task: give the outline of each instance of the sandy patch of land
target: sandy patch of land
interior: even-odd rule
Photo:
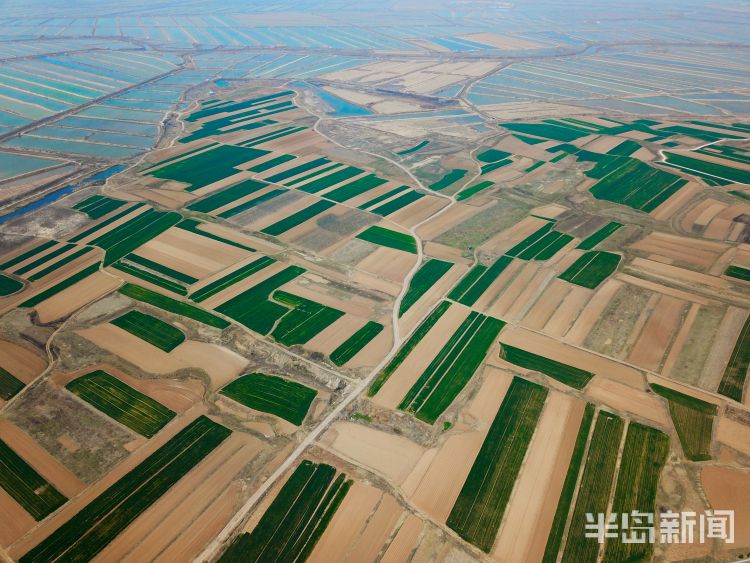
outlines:
[[[0,546],[6,547],[12,544],[27,532],[33,528],[36,522],[4,489],[0,488],[0,514],[2,514],[2,518],[0,518]]]
[[[725,417],[721,417],[717,419],[716,439],[720,442],[746,455],[750,455],[750,429],[746,426],[740,423]]]
[[[386,279],[398,282],[401,282],[413,266],[416,260],[416,255],[386,247],[380,247],[357,264],[357,268]]]
[[[501,255],[507,251],[543,226],[549,222],[538,217],[528,216],[508,229],[500,232],[481,245],[481,249],[486,252]]]
[[[406,438],[351,422],[344,422],[337,423],[322,436],[321,442],[342,456],[364,466],[398,484],[404,481],[424,452],[423,448]]]
[[[665,233],[653,232],[630,246],[634,249],[663,256],[679,261],[708,269],[728,247],[724,244]]]
[[[535,49],[540,47],[539,44],[515,37],[488,32],[482,32],[463,35],[458,37],[472,41],[496,47],[505,50]]]
[[[653,371],[658,371],[663,357],[666,352],[682,321],[682,314],[687,302],[668,296],[661,296],[645,324],[628,357],[629,362]]]
[[[710,466],[704,467],[701,473],[701,483],[711,506],[715,510],[734,510],[735,534],[734,540],[737,547],[750,545],[750,473],[723,467]]]
[[[202,368],[209,376],[214,390],[218,389],[242,373],[248,362],[246,358],[226,348],[210,343],[187,340],[178,346],[170,353],[172,357],[181,362],[186,366]]]
[[[388,216],[388,219],[408,229],[434,214],[448,204],[448,200],[431,196],[426,196],[416,201]],[[436,222],[440,220],[439,216]]]
[[[481,207],[468,205],[459,202],[450,209],[433,220],[418,228],[417,233],[423,240],[433,239],[456,225],[465,221],[494,204],[489,204]]]
[[[552,391],[549,396],[535,431],[504,516],[492,554],[495,559],[505,561],[541,561],[547,539],[553,520],[582,417],[585,403],[566,395]]]
[[[666,377],[670,374],[684,346],[700,309],[700,304],[692,303],[689,308],[684,320],[675,338],[671,348],[664,362],[662,372]]]
[[[376,561],[379,553],[403,514],[404,510],[395,498],[388,494],[384,494],[380,502],[364,528],[360,533],[358,538],[353,545],[351,549],[354,559],[359,562]]]
[[[408,334],[421,321],[434,306],[458,281],[467,271],[467,268],[462,265],[454,265],[426,292],[409,309],[401,318],[399,322],[402,334]]]
[[[586,395],[614,409],[646,419],[664,428],[668,428],[670,424],[669,417],[663,402],[659,397],[640,389],[621,384],[615,381],[597,377],[586,387]]]
[[[534,305],[531,307],[523,318],[523,324],[531,329],[542,330],[554,314],[558,311],[570,292],[573,286],[558,279],[554,279],[546,288]]]
[[[366,324],[367,320],[351,315],[345,315],[319,333],[304,345],[306,349],[322,353],[328,355]]]
[[[64,318],[92,302],[115,290],[120,286],[121,282],[113,277],[102,272],[96,272],[35,306],[40,322],[49,323]]]
[[[698,303],[702,305],[717,305],[718,302],[704,297],[700,295],[677,289],[637,277],[626,274],[617,273],[615,276],[616,280],[624,282],[651,291],[667,295],[690,302]]]
[[[543,331],[548,334],[560,338],[570,330],[582,309],[587,305],[593,294],[592,290],[572,285],[570,290],[560,305],[553,311],[551,316],[545,325]]]
[[[22,345],[12,342],[4,340],[0,340],[0,366],[24,383],[29,383],[41,373],[47,367],[47,361],[37,353]]]
[[[283,270],[289,265],[281,262],[274,262],[249,276],[242,279],[228,286],[217,293],[209,297],[202,302],[203,306],[210,309],[216,309],[222,304],[228,301]],[[232,268],[208,279],[210,284],[215,279],[220,279],[239,268]],[[247,262],[252,262],[260,257],[255,254],[252,259]],[[193,294],[197,289],[197,283],[192,290]],[[200,286],[204,286],[203,281]]]
[[[526,262],[518,260],[513,260],[505,269],[490,285],[484,293],[478,298],[473,307],[480,310],[485,311],[494,309],[494,304],[496,299],[500,299],[506,289],[511,287],[511,282],[526,265]],[[502,303],[498,308],[506,306]]]
[[[539,263],[529,262],[521,263],[519,260],[520,270],[516,276],[488,309],[488,314],[497,318],[504,318],[508,316],[508,311],[518,303],[521,296],[533,281],[540,269]],[[506,272],[502,272],[501,278]],[[513,272],[507,272],[510,276]]]
[[[710,390],[717,389],[743,326],[748,317],[748,310],[729,306],[714,337],[711,349],[705,361],[698,385],[702,388]]]
[[[572,326],[565,336],[565,340],[575,345],[581,345],[596,322],[600,317],[613,297],[622,286],[622,283],[612,279],[608,279],[604,283],[590,298]]]
[[[150,206],[144,205],[127,214],[84,237],[77,241],[78,244],[87,244],[115,228],[139,216],[149,210]],[[68,237],[71,238],[76,235],[91,228],[95,225],[107,220],[106,216],[100,219],[97,223],[87,225],[69,234]]]
[[[420,534],[424,526],[423,521],[416,516],[409,514],[394,537],[382,558],[380,563],[401,563],[409,560],[409,556],[415,548]]]

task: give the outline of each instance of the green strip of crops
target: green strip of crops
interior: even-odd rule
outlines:
[[[342,472],[336,477],[336,469],[326,464],[316,464],[304,459],[281,489],[252,532],[241,535],[230,546],[220,559],[220,563],[257,563],[267,561],[306,561],[353,483]]]
[[[251,373],[237,378],[225,386],[220,393],[250,408],[278,416],[298,426],[302,424],[311,404],[317,395],[317,391],[299,383],[281,378],[260,373]]]
[[[99,270],[99,264],[95,263],[80,271],[48,289],[36,295],[19,305],[22,308],[29,308],[34,306],[64,290]]]
[[[261,232],[271,235],[276,236],[280,235],[305,222],[315,216],[335,206],[335,203],[327,201],[321,200],[277,222],[262,229]]]
[[[576,248],[589,251],[624,225],[616,222],[611,222],[606,225],[588,237],[584,239],[578,244]]]
[[[199,228],[199,226],[205,223],[192,219],[184,219],[178,223],[175,227],[197,234],[203,237],[251,252],[255,252],[255,249],[227,238],[209,232]]]
[[[68,499],[60,493],[9,447],[4,441],[0,440],[0,486],[33,517],[36,521],[40,521],[65,503]]]
[[[513,260],[510,256],[501,256],[489,267],[478,265],[474,266],[451,292],[448,297],[468,306],[473,305]]]
[[[521,465],[538,422],[548,392],[544,387],[519,378],[514,378],[498,411],[446,523],[461,537],[487,553],[491,550]]]
[[[229,187],[213,193],[197,201],[190,204],[186,208],[190,210],[205,213],[209,213],[234,201],[256,192],[269,185],[257,180],[248,179]]]
[[[403,191],[409,189],[409,186],[404,185],[395,188],[368,201],[358,206],[358,209],[362,209],[362,210],[374,207],[381,202],[386,200]]]
[[[611,510],[613,514],[630,514],[634,511],[645,513],[656,513],[656,497],[659,479],[669,451],[669,437],[659,430],[632,421],[628,428],[619,469],[616,489]],[[624,561],[650,561],[654,546],[652,542],[638,543],[623,543],[619,537],[607,539],[604,554],[603,561],[609,563],[618,563]]]
[[[517,256],[527,248],[547,234],[553,227],[553,223],[549,222],[544,225],[510,249],[505,254],[513,257]]]
[[[137,203],[130,206],[116,214],[99,222],[90,228],[74,236],[69,239],[70,242],[77,242],[100,230],[119,219],[144,206],[144,203]]]
[[[166,311],[192,319],[207,325],[222,329],[227,327],[230,323],[224,319],[194,306],[163,295],[154,291],[132,284],[128,283],[119,289],[119,292],[133,299],[149,304]]]
[[[276,291],[273,295],[274,300],[291,309],[284,315],[273,330],[271,334],[277,341],[287,346],[299,345],[304,344],[344,315],[342,311],[291,294],[283,291]]]
[[[442,301],[420,324],[409,337],[396,354],[381,372],[374,380],[367,393],[368,396],[372,397],[379,391],[388,379],[396,370],[430,330],[450,307],[452,302],[446,301]]]
[[[543,557],[542,563],[555,563],[562,543],[566,521],[571,505],[576,483],[581,470],[584,454],[590,431],[594,413],[594,407],[591,403],[587,403],[579,429],[571,458],[563,485]]]
[[[53,240],[43,243],[25,252],[20,254],[13,258],[1,264],[0,265],[0,269],[8,269],[15,265],[24,261],[31,257],[43,252],[48,249],[57,244],[57,242]]]
[[[527,351],[516,347],[505,344],[501,344],[501,357],[510,363],[532,370],[540,372],[554,379],[572,387],[580,390],[584,388],[594,375],[593,373],[588,371],[565,364]]]
[[[132,522],[152,505],[176,483],[230,435],[231,431],[204,416],[200,416],[166,443],[97,497],[35,547],[19,559],[20,563],[44,563],[61,559],[67,561],[88,561],[101,551]]]
[[[407,206],[424,197],[424,194],[411,190],[375,208],[370,210],[374,214],[382,216],[387,216]]]
[[[331,351],[330,358],[331,362],[338,366],[342,366],[352,358],[384,329],[383,325],[370,320],[368,323],[352,335],[332,352]]]
[[[73,206],[74,209],[84,212],[92,219],[97,219],[113,211],[126,204],[128,202],[99,195],[95,195],[84,200]]]
[[[149,438],[153,436],[171,420],[176,416],[174,412],[147,396],[100,369],[77,378],[66,385],[67,389],[105,414],[139,434]]]
[[[308,193],[317,193],[334,185],[354,177],[362,173],[364,170],[350,166],[346,166],[345,168],[336,171],[330,174],[312,180],[297,188],[301,191]]]
[[[750,269],[745,268],[733,265],[730,265],[724,272],[725,275],[731,277],[745,281],[750,281]]]
[[[0,296],[7,296],[17,292],[25,286],[21,281],[17,280],[5,275],[0,274]]]
[[[478,183],[459,192],[456,197],[457,200],[460,201],[466,200],[475,194],[493,185],[493,181],[483,181]]]
[[[180,295],[187,295],[187,288],[183,285],[175,281],[167,279],[159,275],[123,262],[115,262],[111,267],[131,275]]]
[[[17,394],[20,390],[24,388],[25,384],[0,366],[0,399],[7,401]]]
[[[442,261],[437,259],[430,259],[421,265],[410,281],[409,287],[401,302],[399,310],[399,317],[403,316],[432,286],[448,272],[454,263]]]
[[[375,244],[400,250],[415,254],[417,253],[416,240],[410,235],[381,227],[376,225],[370,227],[355,237]]]
[[[614,273],[621,260],[621,256],[613,253],[601,251],[588,251],[581,256],[559,276],[559,278],[579,286],[594,289],[600,285],[605,279]]]
[[[112,320],[112,324],[119,327],[166,352],[170,352],[177,346],[185,340],[185,336],[180,330],[157,318],[136,310],[132,310]]]
[[[615,473],[618,453],[624,425],[623,420],[614,414],[600,411],[596,423],[591,440],[582,478],[580,483],[561,563],[595,563],[600,546],[596,538],[585,538],[586,514],[606,513]]]
[[[18,269],[14,271],[15,274],[20,276],[44,264],[77,246],[73,244],[64,244],[54,250]]]
[[[257,197],[240,204],[235,207],[230,208],[218,214],[218,217],[223,218],[229,218],[255,207],[278,196],[287,192],[287,190],[282,188],[278,188],[269,191]]]
[[[199,302],[203,301],[242,280],[276,262],[276,260],[266,256],[261,257],[222,277],[212,282],[193,292],[189,297],[194,301]]]
[[[750,364],[750,316],[745,323],[741,331],[717,391],[721,394],[741,403],[743,396],[743,391],[748,368]]]
[[[430,185],[430,189],[438,191],[442,190],[458,181],[464,177],[468,172],[468,170],[462,169],[453,169],[446,174],[439,180]]]
[[[136,254],[130,253],[123,258],[123,260],[137,264],[155,272],[163,274],[168,277],[188,285],[190,285],[198,281],[198,279],[192,276],[183,273]]]
[[[426,139],[416,145],[407,149],[395,153],[402,156],[413,153],[425,147],[430,141]]]
[[[83,247],[67,256],[64,257],[43,269],[35,273],[27,278],[31,281],[35,281],[44,277],[63,267],[68,265],[73,261],[82,256],[87,254],[93,250],[91,247]]]
[[[386,183],[387,180],[380,178],[374,174],[369,174],[326,193],[324,197],[330,200],[338,202],[343,202],[360,195],[381,185]]]

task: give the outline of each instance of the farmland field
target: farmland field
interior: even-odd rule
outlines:
[[[623,224],[615,222],[611,222],[606,225],[588,237],[584,239],[578,244],[576,248],[589,251],[616,231],[624,226]]]
[[[406,358],[438,321],[451,305],[450,301],[442,301],[422,322],[412,333],[404,343],[396,354],[377,377],[374,380],[368,391],[368,396],[374,396]]]
[[[288,313],[283,315],[271,334],[277,341],[288,346],[305,343],[345,314],[341,311],[282,291],[276,291],[273,295],[274,300],[291,309]]]
[[[134,431],[148,438],[152,437],[174,417],[175,413],[154,400],[124,383],[118,379],[103,371],[98,370],[77,378],[66,385],[67,389],[105,414]]]
[[[181,283],[164,277],[158,274],[121,261],[118,261],[111,265],[112,268],[128,274],[177,294],[182,295],[187,295],[188,291],[187,287]]]
[[[0,486],[36,520],[39,521],[43,519],[65,503],[67,499],[42,477],[4,442],[0,439]]]
[[[424,197],[424,194],[411,190],[410,190],[395,198],[394,199],[369,210],[376,215],[387,216],[399,210]]]
[[[534,371],[538,371],[550,377],[576,389],[583,389],[595,374],[588,371],[565,364],[506,344],[501,344],[501,357],[505,360],[511,363]]]
[[[447,525],[463,538],[486,552],[491,551],[512,490],[547,397],[547,390],[543,387],[519,378],[514,378],[491,426],[447,521]]]
[[[488,267],[480,264],[476,265],[466,274],[449,294],[448,297],[468,306],[473,305],[507,267],[514,260],[508,256],[501,256]]]
[[[194,301],[199,302],[203,301],[251,275],[274,263],[275,260],[266,256],[261,256],[255,260],[212,282],[204,286],[190,294],[190,298]]]
[[[656,497],[661,471],[666,461],[669,451],[669,437],[659,430],[632,421],[629,426],[623,449],[612,508],[612,512],[618,514],[629,514],[635,511],[643,513],[657,513]],[[653,552],[653,543],[647,542],[642,544],[621,542],[620,538],[609,538],[606,543],[603,560],[609,562],[648,560]]]
[[[141,302],[147,303],[163,310],[189,318],[205,324],[211,326],[222,329],[229,326],[229,322],[217,316],[191,305],[163,295],[154,291],[132,284],[128,283],[119,289],[120,293]]]
[[[598,514],[606,512],[615,473],[618,452],[624,427],[623,420],[617,416],[600,410],[593,432],[573,512],[569,530],[562,557],[563,563],[596,562],[599,545],[596,538],[585,538],[586,513]]]
[[[376,225],[369,228],[357,235],[357,238],[379,245],[388,247],[416,254],[416,240],[410,235],[381,227]]]
[[[338,474],[335,468],[325,464],[316,464],[304,459],[288,479],[251,533],[246,533],[237,538],[220,559],[221,563],[271,561],[305,561],[325,530],[352,484],[342,472]]]
[[[344,365],[382,331],[384,327],[380,324],[373,321],[369,321],[366,325],[353,334],[330,354],[330,358],[331,362],[338,366]]]
[[[442,190],[451,185],[457,182],[463,178],[469,171],[462,169],[453,169],[446,174],[439,180],[430,185],[430,189],[438,191]]]
[[[493,185],[494,183],[490,181],[486,181],[479,182],[473,185],[462,190],[457,194],[456,198],[459,202],[467,199],[485,189]]]
[[[670,415],[676,430],[685,455],[690,461],[705,461],[711,459],[711,446],[714,418],[718,411],[718,407],[712,404],[657,384],[651,384],[651,388],[658,394],[664,397],[668,402]]]
[[[94,195],[84,200],[73,206],[74,209],[84,212],[92,219],[97,219],[113,211],[126,204],[128,202],[99,195]]]
[[[70,276],[64,280],[45,290],[25,301],[19,306],[25,308],[32,307],[57,294],[87,277],[99,270],[99,264],[97,263],[89,266]]]
[[[0,366],[0,400],[7,401],[17,394],[25,386],[23,382],[19,380],[6,370]]]
[[[188,205],[186,208],[190,210],[205,213],[209,213],[234,201],[256,192],[269,185],[260,181],[250,179],[238,183],[230,187],[215,192]]]
[[[147,314],[142,313],[136,310],[132,310],[112,320],[111,323],[134,335],[168,353],[185,340],[185,336],[180,330],[157,318]]]
[[[750,269],[745,268],[733,265],[731,265],[725,270],[724,275],[744,281],[750,281]]]
[[[741,331],[727,366],[725,370],[718,388],[717,392],[736,401],[741,402],[743,397],[743,393],[748,367],[750,364],[750,318],[748,318]]]
[[[0,297],[10,295],[17,292],[23,287],[23,283],[10,277],[6,275],[0,274]]]
[[[319,201],[306,208],[262,229],[261,232],[271,235],[277,236],[303,223],[309,219],[333,207],[336,204],[326,201]]]
[[[401,303],[398,316],[402,316],[452,267],[452,263],[436,259],[430,259],[423,263],[414,275],[409,285],[409,288]]]
[[[232,432],[204,416],[200,416],[83,508],[74,516],[21,558],[24,563],[52,561],[62,557],[68,560],[89,560],[103,549],[134,520],[154,503],[197,464],[214,450]]]
[[[580,257],[567,269],[558,277],[573,284],[591,289],[595,289],[599,285],[616,270],[621,259],[620,255],[612,253],[600,251],[590,251],[585,253]]]
[[[414,413],[416,417],[432,425],[458,395],[480,365],[493,342],[504,326],[504,322],[472,311],[439,352],[401,402],[399,408]]]
[[[220,393],[250,408],[278,416],[298,426],[302,424],[311,404],[317,394],[315,390],[298,383],[275,376],[258,373],[252,373],[239,377],[221,389]]]

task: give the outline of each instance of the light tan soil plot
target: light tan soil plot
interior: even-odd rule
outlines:
[[[357,264],[357,268],[364,271],[386,279],[400,283],[413,266],[416,260],[416,255],[387,247],[380,247],[373,252]]]
[[[381,560],[381,563],[401,563],[409,560],[409,557],[416,547],[419,536],[422,531],[424,524],[421,519],[413,515],[409,515],[398,530]]]
[[[681,323],[686,302],[669,296],[661,296],[645,324],[627,359],[631,363],[652,371],[659,371],[662,359],[668,350],[671,342],[676,335]]]
[[[117,289],[122,284],[119,280],[103,272],[96,272],[35,306],[40,322],[45,323],[50,323],[68,316],[90,303]]]
[[[693,265],[700,268],[709,268],[728,247],[724,244],[692,238],[685,237],[664,233],[654,232],[630,246],[633,249],[662,256],[677,261]]]
[[[589,302],[593,293],[591,290],[577,286],[572,286],[570,291],[559,306],[554,309],[551,316],[543,328],[544,332],[555,337],[560,338],[568,332],[579,315],[584,308]]]
[[[399,484],[404,481],[424,452],[423,448],[406,438],[351,422],[342,421],[337,423],[322,436],[321,443],[334,451],[344,459],[351,460],[370,469],[374,472],[384,476],[394,483]]]
[[[47,367],[47,361],[38,354],[25,346],[12,342],[4,340],[0,340],[0,366],[9,372],[24,383],[29,383],[41,373]]]
[[[403,508],[394,497],[388,494],[384,494],[379,504],[351,548],[351,560],[359,562],[376,561],[377,556],[390,536],[404,512]]]
[[[473,206],[461,203],[458,203],[449,210],[442,214],[433,221],[430,221],[424,225],[419,227],[417,231],[418,236],[424,240],[434,239],[444,232],[484,210],[484,207]]]
[[[402,334],[409,334],[414,328],[427,314],[437,303],[458,281],[468,270],[463,264],[456,264],[449,269],[423,296],[413,304],[400,320],[399,323]]]
[[[701,473],[701,483],[713,510],[733,510],[735,527],[735,546],[727,546],[731,548],[750,546],[750,473],[723,467],[704,467]]]
[[[523,325],[536,330],[542,330],[556,312],[567,303],[566,298],[574,286],[559,279],[555,279],[547,286],[541,296],[528,311],[523,318]]]
[[[388,219],[406,228],[410,228],[418,224],[427,218],[433,215],[441,209],[447,206],[449,202],[447,199],[430,196],[426,196],[388,216]]]
[[[4,489],[0,488],[0,514],[3,516],[0,519],[0,546],[5,547],[9,546],[16,541],[35,526],[36,522],[31,515],[18,504]]]
[[[614,361],[560,342],[546,336],[535,333],[519,327],[507,326],[500,335],[500,342],[518,347],[533,353],[582,369],[592,372],[598,377],[610,379],[638,388],[643,386],[643,375],[637,370]],[[509,364],[495,356],[491,360],[494,365],[506,368]],[[518,370],[518,366],[513,366],[512,370]]]
[[[484,371],[485,379],[479,391],[467,408],[463,409],[460,418],[461,422],[438,449],[427,451],[401,488],[414,504],[438,521],[445,522],[459,494],[512,380],[512,376],[502,370],[488,366]]]
[[[493,558],[503,561],[540,561],[543,555],[547,539],[557,507],[557,500],[560,496],[585,406],[584,402],[561,393],[552,392],[549,396],[531,442],[523,465],[511,496],[492,554]]]
[[[729,307],[724,316],[713,340],[713,344],[704,364],[698,386],[708,390],[713,390],[717,389],[730,358],[743,326],[748,317],[748,310],[735,307]]]
[[[500,232],[484,243],[480,247],[483,251],[499,255],[503,254],[508,250],[548,223],[548,221],[536,217],[528,216],[510,228]]]
[[[675,338],[669,353],[665,359],[662,371],[662,375],[669,376],[683,349],[694,323],[700,309],[700,304],[692,303],[689,308],[684,320]]]
[[[595,378],[586,388],[586,395],[595,401],[599,401],[615,410],[645,419],[663,428],[669,428],[670,424],[669,416],[666,410],[664,402],[652,393],[648,393],[644,390],[632,387],[604,378]]]
[[[609,279],[597,290],[589,300],[572,326],[565,336],[564,340],[569,342],[574,345],[581,345],[616,293],[619,291],[623,284],[615,280]]]
[[[746,455],[750,456],[750,427],[728,418],[721,416],[718,420],[718,424],[716,432],[716,439],[722,443]]]
[[[239,375],[247,364],[248,360],[230,349],[210,343],[186,340],[175,348],[170,354],[176,359],[182,362],[185,366],[202,368],[209,376],[214,390],[218,389]]]

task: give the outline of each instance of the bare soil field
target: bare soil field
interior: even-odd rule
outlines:
[[[20,344],[4,340],[0,340],[0,366],[9,372],[24,383],[29,383],[35,379],[47,366],[47,361],[36,352],[27,347]]]
[[[95,273],[65,289],[59,293],[35,306],[40,322],[45,323],[50,323],[64,318],[92,302],[117,289],[122,284],[119,280],[103,272],[95,272]]]
[[[735,545],[731,548],[750,546],[750,472],[715,466],[713,467],[704,467],[701,472],[701,483],[713,510],[724,510],[731,509],[735,511],[734,517],[735,525]]]
[[[659,371],[662,359],[669,349],[671,342],[676,335],[682,321],[686,302],[669,296],[661,296],[646,322],[628,356],[628,361],[651,371]]]

